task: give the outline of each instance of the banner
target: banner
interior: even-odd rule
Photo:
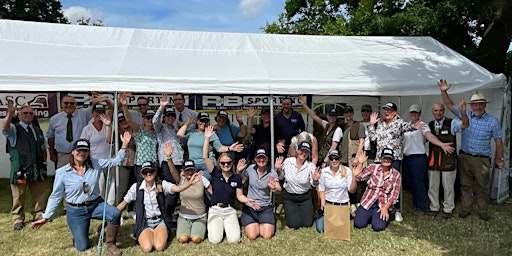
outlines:
[[[0,93],[0,117],[4,118],[7,113],[7,104],[8,100],[12,100],[18,110],[22,106],[28,105],[32,107],[34,111],[35,117],[40,118],[49,118],[58,112],[60,108],[58,107],[57,100],[57,93],[54,92],[50,93]]]

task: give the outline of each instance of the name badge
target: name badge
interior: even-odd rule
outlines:
[[[297,121],[297,119],[291,119],[289,120],[293,123],[296,123]]]
[[[230,183],[231,187],[237,187],[237,182],[232,182]]]
[[[441,134],[445,135],[448,134],[448,130],[441,130]]]

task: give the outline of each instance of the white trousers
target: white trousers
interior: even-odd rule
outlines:
[[[217,244],[222,242],[224,231],[226,234],[226,238],[229,243],[238,243],[241,238],[241,232],[236,210],[231,207],[221,208],[217,206],[213,206],[209,208],[208,215],[207,229],[208,231],[208,240],[212,243]]]

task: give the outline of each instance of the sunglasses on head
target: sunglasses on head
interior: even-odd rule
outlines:
[[[152,173],[153,173],[157,170],[151,169],[147,170],[145,170],[141,171],[142,176],[143,175],[146,175]]]
[[[63,104],[68,105],[73,105],[76,103],[74,102],[63,102]]]
[[[340,159],[340,157],[334,156],[330,156],[329,159],[331,161],[335,161],[333,160],[339,161]]]
[[[232,164],[232,161],[230,161],[222,162],[221,160],[220,164],[223,166],[227,166]]]
[[[88,183],[87,182],[83,182],[82,190],[84,194],[88,194],[90,190],[90,187]]]

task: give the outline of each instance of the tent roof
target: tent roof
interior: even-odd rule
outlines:
[[[16,91],[82,91],[86,90],[111,91],[210,93],[265,94],[367,95],[437,95],[436,80],[445,78],[454,85],[453,93],[505,87],[506,83],[505,76],[493,74],[430,37],[354,37],[283,35],[173,31],[72,25],[0,20],[0,78],[1,90]]]

